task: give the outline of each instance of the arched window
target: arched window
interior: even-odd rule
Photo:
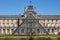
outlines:
[[[54,29],[52,29],[52,33],[54,33]]]
[[[56,23],[54,28],[56,29],[54,30],[57,30],[59,25]]]
[[[52,27],[56,26],[54,25],[56,24],[52,23]]]
[[[21,33],[24,33],[24,29],[21,29]]]
[[[49,31],[51,30],[47,29],[48,32],[51,32]]]
[[[17,27],[19,25],[15,24],[14,23],[14,27]]]
[[[50,27],[51,25],[49,23],[45,26]]]
[[[11,30],[7,29],[7,32],[10,33],[10,31]]]
[[[56,22],[55,27],[58,27],[60,25],[57,23]]]
[[[11,29],[12,33],[14,30],[15,29]]]

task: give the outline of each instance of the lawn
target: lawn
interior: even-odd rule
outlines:
[[[60,35],[8,35],[4,34],[3,36],[1,33],[0,38],[0,40],[30,40],[28,39],[32,40],[30,39],[35,40],[60,40]]]

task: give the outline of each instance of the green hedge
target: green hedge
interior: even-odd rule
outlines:
[[[51,38],[38,38],[38,40],[51,40]]]
[[[31,38],[33,39],[25,38],[0,38],[0,40],[51,40],[51,38]]]

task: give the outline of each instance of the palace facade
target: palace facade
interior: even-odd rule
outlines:
[[[30,6],[25,7],[24,10],[24,15],[0,15],[0,34],[24,34],[22,35],[29,34],[33,34],[37,35],[44,34],[59,34],[60,32],[60,15],[37,15],[36,8],[30,5]]]

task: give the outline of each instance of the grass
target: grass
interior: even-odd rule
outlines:
[[[1,37],[5,38],[3,37],[7,37],[11,38],[9,37],[13,38],[11,37],[16,38],[26,38],[31,36],[32,37],[36,38],[43,37],[48,38],[49,37],[53,38],[60,37],[60,35],[12,35],[4,34],[0,34],[0,39]]]
[[[50,39],[55,40],[57,39],[60,40],[60,35],[12,35],[4,34],[0,34],[0,39],[11,40],[9,39],[14,39],[15,40],[20,39],[24,40],[25,38],[27,40],[32,37],[34,40],[40,40],[38,39],[45,40],[49,40],[47,39],[52,40]]]

